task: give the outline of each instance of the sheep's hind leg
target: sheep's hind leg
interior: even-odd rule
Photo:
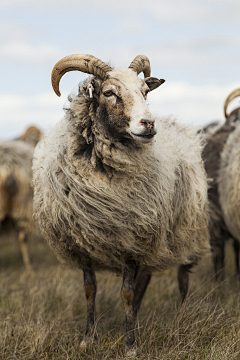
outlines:
[[[212,246],[213,250],[213,254],[214,270],[214,276],[216,281],[223,281],[224,279],[224,256],[225,244],[225,240],[222,238],[220,238],[215,240],[215,244]]]
[[[97,331],[95,321],[96,316],[95,309],[95,300],[97,289],[97,285],[96,278],[94,270],[90,267],[91,268],[85,269],[83,271],[84,283],[85,297],[86,295],[87,305],[87,322],[85,334],[84,338],[82,341],[80,345],[81,347],[85,348],[87,344],[91,339],[97,340]]]
[[[141,269],[139,269],[136,275],[135,284],[134,296],[133,303],[133,308],[134,316],[136,317],[139,311],[143,297],[150,282],[151,278],[151,273],[147,272],[145,272]]]
[[[121,291],[121,296],[124,308],[125,313],[126,333],[124,348],[124,353],[127,355],[136,356],[137,350],[137,345],[135,339],[134,326],[135,328],[135,318],[133,309],[134,291],[134,280],[136,275],[137,269],[133,261],[127,261],[125,267],[123,271],[123,281]]]
[[[183,304],[186,298],[188,292],[189,282],[189,274],[191,271],[190,269],[192,268],[194,264],[192,263],[193,264],[184,265],[180,265],[178,269],[178,283],[179,289],[181,296],[182,304]]]
[[[238,240],[233,238],[233,243],[234,247],[235,257],[236,271],[238,275],[240,274],[239,265],[239,257],[240,245]]]
[[[25,266],[26,269],[29,270],[31,269],[31,267],[30,263],[28,250],[27,245],[27,239],[26,232],[24,230],[20,230],[19,232],[18,239],[20,247],[21,252],[22,254],[23,262]]]

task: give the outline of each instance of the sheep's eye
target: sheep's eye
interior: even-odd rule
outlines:
[[[113,93],[110,89],[109,91],[105,91],[103,94],[105,95],[103,96],[109,97],[114,94]]]

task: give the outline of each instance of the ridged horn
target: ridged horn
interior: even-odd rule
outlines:
[[[58,96],[62,96],[59,90],[59,84],[62,77],[66,72],[77,70],[86,73],[94,75],[98,77],[103,80],[107,77],[107,73],[113,70],[109,65],[97,58],[91,55],[87,54],[74,54],[65,57],[58,61],[54,67],[52,71],[51,80],[53,89]]]
[[[144,77],[150,77],[151,73],[150,61],[149,60],[147,56],[143,55],[137,55],[131,63],[129,67],[131,69],[137,72],[137,74],[141,73],[142,72],[144,73]]]
[[[239,96],[240,96],[240,89],[237,89],[233,91],[227,98],[224,105],[224,112],[226,120],[227,122],[229,115],[227,112],[227,108],[230,102],[235,98]]]

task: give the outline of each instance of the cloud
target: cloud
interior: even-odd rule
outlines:
[[[1,0],[0,8],[7,9],[9,8],[14,9],[18,8],[36,10],[52,10],[56,11],[63,10],[67,11],[78,10],[103,11],[112,12],[116,13],[121,12],[126,14],[143,12],[155,18],[160,22],[181,23],[185,22],[194,24],[198,23],[223,21],[228,22],[239,21],[240,3],[238,0],[214,0],[210,1],[184,0],[180,1],[176,0],[151,0],[151,2],[147,2],[144,0],[137,0],[133,1],[125,0],[118,1],[106,0],[87,0],[42,0],[37,2],[30,0]]]
[[[144,27],[142,22],[138,19],[134,17],[128,17],[122,21],[120,25],[119,30],[122,31],[129,33],[136,32],[138,33],[142,31]]]
[[[30,36],[29,32],[22,26],[20,26],[13,22],[9,21],[1,21],[0,26],[0,36],[1,42],[5,42],[6,43],[10,41],[14,41],[15,42],[25,40],[29,38]]]
[[[1,111],[0,130],[1,138],[12,139],[20,135],[29,126],[34,125],[45,131],[49,130],[64,114],[62,109],[63,99],[57,97],[54,93],[50,92],[51,93],[44,93],[36,96],[0,95],[0,113]],[[63,94],[63,98],[66,98],[66,94]]]
[[[145,4],[145,10],[149,12],[155,18],[162,22],[169,22],[194,24],[199,23],[199,24],[206,23],[228,22],[230,23],[236,21],[238,24],[238,16],[240,9],[240,3],[235,0],[216,0],[208,1],[186,0],[179,1],[175,0],[155,0],[151,2],[151,6],[147,6],[149,5],[143,1],[142,1],[144,7],[144,2]]]
[[[193,86],[187,83],[179,82],[174,82],[165,84],[149,94],[149,106],[151,111],[160,115],[166,116],[170,114],[176,117],[183,123],[189,123],[196,126],[202,126],[213,120],[224,120],[223,107],[225,100],[229,93],[237,88],[237,84],[230,84],[220,87],[208,85],[204,86]],[[27,126],[34,125],[40,127],[43,131],[47,131],[58,121],[64,116],[63,106],[67,98],[66,91],[60,99],[53,92],[48,92],[35,96],[18,96],[6,95],[0,96],[0,109],[1,113],[0,128],[1,138],[14,138],[22,133]]]
[[[119,44],[115,44],[109,47],[106,43],[100,45],[93,41],[91,45],[91,49],[95,49],[97,56],[106,61],[113,60],[117,66],[126,66],[126,60],[131,61],[139,52],[147,55],[151,62],[152,66],[159,67],[169,67],[173,66],[177,68],[182,67],[194,67],[199,66],[202,68],[205,66],[211,67],[215,64],[220,65],[218,56],[221,56],[221,65],[239,64],[240,58],[240,52],[234,50],[240,48],[240,39],[236,36],[231,38],[219,36],[210,37],[204,37],[200,39],[192,39],[166,40],[160,39],[149,44],[145,42],[141,46],[137,44],[127,45],[123,46]],[[46,44],[33,45],[23,40],[18,42],[8,42],[0,46],[0,60],[5,59],[24,64],[43,66],[47,64],[51,65],[68,54],[76,52],[75,46],[68,47],[64,46],[58,47],[52,44]],[[127,32],[140,31],[140,25],[137,20],[134,24],[130,19],[121,23],[121,27]]]
[[[3,44],[0,48],[0,59],[5,59],[26,64],[35,65],[44,65],[50,63],[55,63],[56,59],[61,58],[62,54],[61,50],[53,46],[49,45],[31,45],[25,42],[11,42]]]
[[[165,41],[166,40],[159,40],[159,41],[146,46],[144,50],[151,60],[151,63],[158,66],[173,66],[177,67],[182,66],[190,66],[194,67],[199,66],[210,66],[224,64],[240,63],[240,52],[236,50],[236,55],[234,55],[234,51],[240,47],[240,40],[237,34],[231,38],[222,36],[220,34],[215,36],[204,36],[200,38],[184,38]],[[221,62],[219,62],[219,54],[221,57]]]
[[[213,120],[224,121],[224,116],[223,109],[224,103],[228,95],[234,90],[239,87],[239,84],[235,83],[222,86],[209,85],[195,86],[182,82],[173,82],[166,84],[149,94],[149,100],[151,110],[164,115],[172,114],[178,118],[182,122],[198,126],[202,126]]]

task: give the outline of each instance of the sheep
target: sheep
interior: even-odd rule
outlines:
[[[34,148],[31,146],[21,141],[2,141],[0,143],[0,156],[1,160],[0,167],[0,225],[6,217],[12,218],[15,222],[18,233],[18,239],[24,264],[26,269],[30,269],[30,262],[26,243],[28,236],[34,232],[32,203],[33,193],[31,185],[32,177],[32,160]]]
[[[26,142],[34,147],[35,147],[41,138],[42,136],[42,132],[38,128],[34,126],[31,126],[26,129],[26,130],[21,136],[16,139],[19,140]]]
[[[124,353],[136,353],[137,345],[134,332],[136,314],[152,272],[174,265],[179,265],[179,275],[180,289],[185,297],[188,281],[188,272],[192,263],[210,251],[208,227],[207,183],[201,155],[203,145],[201,137],[193,128],[177,123],[174,118],[159,118],[151,113],[146,103],[147,94],[165,82],[149,76],[151,72],[149,59],[143,55],[139,55],[133,60],[128,69],[112,69],[109,65],[90,55],[78,54],[65,57],[56,64],[52,72],[52,85],[56,94],[60,96],[59,85],[60,79],[66,72],[76,70],[91,74],[84,82],[79,84],[78,94],[69,96],[69,107],[64,118],[40,141],[35,150],[33,162],[34,216],[41,228],[42,234],[58,258],[64,265],[83,270],[84,286],[87,303],[87,322],[85,335],[80,346],[84,347],[92,336],[96,339],[95,306],[95,299],[97,288],[95,272],[105,270],[123,274],[121,296],[125,312],[126,334],[124,348]],[[144,73],[144,79],[137,77],[140,72]],[[158,121],[158,133],[156,127]]]
[[[225,108],[225,112],[228,118],[237,123],[237,125],[233,132],[230,134],[222,151],[221,156],[218,178],[219,200],[222,211],[222,215],[230,235],[234,239],[235,257],[237,273],[239,274],[239,251],[240,247],[239,242],[240,242],[239,229],[239,203],[240,205],[239,196],[239,174],[240,148],[239,144],[240,134],[240,128],[239,124],[240,116],[240,107],[236,108],[228,115]],[[231,101],[234,97],[240,96],[240,89],[236,89],[229,97]]]
[[[230,233],[238,242],[240,241],[239,230],[239,164],[239,160],[240,151],[239,147],[240,127],[237,127],[235,131],[230,135],[225,147],[222,153],[221,160],[221,164],[219,172],[219,184],[220,202],[222,209],[224,218]]]
[[[203,157],[207,174],[211,180],[208,192],[210,212],[210,220],[209,225],[210,229],[212,252],[213,250],[214,274],[216,280],[220,279],[222,280],[224,276],[224,250],[225,242],[231,235],[225,222],[219,199],[219,192],[218,175],[220,167],[220,160],[226,143],[229,136],[236,128],[240,119],[237,115],[239,109],[235,109],[229,115],[227,112],[228,105],[235,97],[240,95],[240,90],[234,90],[227,98],[224,105],[224,113],[227,121],[223,124],[211,124],[205,127],[203,130],[206,135],[206,144],[203,153]],[[237,273],[239,273],[239,242],[234,238],[234,246],[236,262]]]

